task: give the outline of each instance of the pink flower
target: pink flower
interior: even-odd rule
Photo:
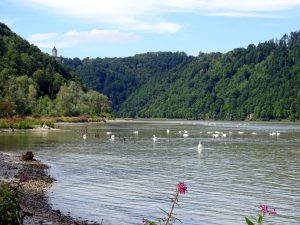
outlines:
[[[276,209],[275,208],[270,210],[269,209],[269,213],[268,211],[269,215],[277,215]]]
[[[276,215],[277,213],[274,207],[274,209],[268,209],[270,208],[266,205],[263,204],[259,206],[260,210],[263,215],[267,214],[272,215]]]
[[[179,182],[177,185],[177,189],[180,195],[181,194],[185,194],[187,191],[187,185],[183,182]]]
[[[263,204],[259,206],[259,208],[262,214],[265,215],[267,212],[268,214],[268,206]]]

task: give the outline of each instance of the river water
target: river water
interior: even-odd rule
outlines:
[[[0,142],[1,152],[23,152],[27,150],[33,150],[37,157],[51,166],[50,172],[57,180],[49,192],[50,200],[54,208],[78,218],[101,222],[105,225],[133,225],[142,224],[142,217],[150,219],[164,217],[162,209],[167,211],[171,208],[170,196],[175,193],[176,184],[180,181],[184,181],[188,187],[187,193],[179,198],[180,207],[175,208],[174,215],[182,221],[175,224],[192,225],[226,225],[245,224],[244,216],[257,215],[259,204],[267,204],[278,211],[278,216],[265,216],[266,221],[276,225],[300,225],[300,123],[257,123],[235,122],[179,121],[115,121],[106,123],[94,124],[57,124],[60,131],[0,133]],[[196,149],[200,140],[203,146],[201,150]],[[281,135],[269,135],[277,130]],[[152,141],[153,135],[157,136],[157,142]],[[87,138],[83,139],[82,135],[87,131]],[[183,137],[185,129],[189,137]],[[115,136],[114,140],[111,139],[111,134]],[[227,137],[222,137],[223,132]],[[165,132],[169,129],[170,133]]]

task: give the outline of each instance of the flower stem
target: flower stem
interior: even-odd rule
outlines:
[[[178,200],[179,192],[177,189],[176,193],[175,198],[174,198],[172,207],[170,213],[169,212],[168,217],[165,225],[168,225],[169,223],[169,221],[172,216],[173,211],[176,203]]]

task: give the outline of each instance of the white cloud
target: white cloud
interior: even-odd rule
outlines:
[[[34,34],[29,36],[28,40],[29,42],[34,41],[43,41],[48,40],[57,36],[58,36],[58,33],[41,33],[39,34]]]
[[[174,33],[178,32],[181,28],[182,27],[178,24],[169,22],[159,22],[155,23],[137,23],[133,25],[132,26],[133,29],[146,32],[159,33],[166,33],[164,32],[170,33]]]
[[[296,7],[300,7],[300,0],[263,0],[265,1],[259,0],[165,0],[168,4],[170,6],[179,10],[189,10],[206,12],[208,11],[214,13],[220,11],[220,10],[225,12],[229,11],[244,12],[265,12],[278,11],[287,10]]]
[[[251,17],[276,17],[281,13],[295,8],[300,6],[300,0],[149,0],[145,1],[141,0],[55,0],[13,0],[23,4],[29,7],[38,7],[40,11],[49,10],[53,13],[68,17],[104,25],[114,26],[121,30],[126,30],[144,32],[174,33],[180,31],[181,25],[173,21],[168,21],[166,16],[175,13],[195,13],[212,16]]]
[[[58,33],[45,33],[35,34],[31,35],[27,38],[29,42],[43,48],[51,48],[54,46],[61,48],[65,48],[70,47],[77,45],[81,43],[93,41],[94,42],[124,42],[131,41],[139,39],[139,36],[135,35],[131,33],[121,32],[117,30],[105,30],[93,29],[89,31],[82,31],[82,32],[74,30],[68,31],[62,34]]]
[[[84,41],[90,41],[95,40],[93,41],[110,42],[121,42],[134,40],[138,39],[138,36],[134,35],[135,34],[129,33],[121,32],[117,30],[104,30],[92,29],[91,31],[79,32],[75,30],[69,31],[64,34],[64,37],[69,40]]]

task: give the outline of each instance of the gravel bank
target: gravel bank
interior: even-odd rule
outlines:
[[[14,154],[0,153],[0,179],[9,182],[22,180],[22,201],[21,206],[26,215],[24,219],[24,225],[89,225],[91,224],[96,225],[98,224],[88,221],[79,221],[67,215],[62,214],[59,210],[53,210],[50,205],[46,194],[47,191],[55,180],[47,174],[48,166],[37,160],[22,161],[20,156]]]

